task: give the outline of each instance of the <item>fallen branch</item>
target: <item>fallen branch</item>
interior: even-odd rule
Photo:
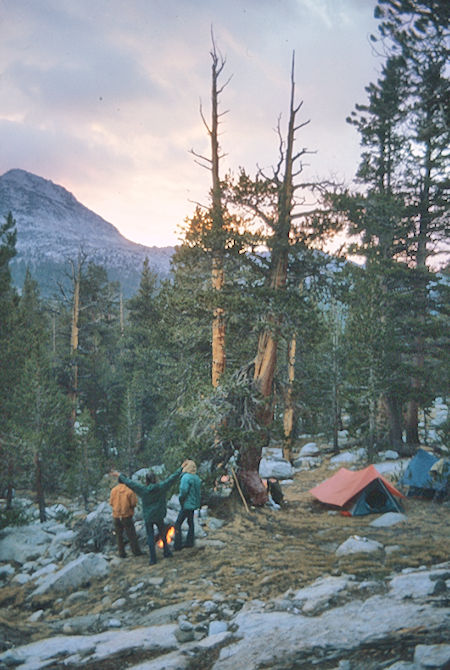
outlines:
[[[234,468],[231,468],[232,474],[236,484],[239,493],[246,509],[247,513],[251,514],[249,509],[246,501],[241,489],[238,479],[234,470]]]

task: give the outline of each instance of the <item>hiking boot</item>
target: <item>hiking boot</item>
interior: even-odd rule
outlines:
[[[154,565],[158,562],[155,560],[150,559],[149,561],[149,565]]]
[[[164,558],[171,558],[173,557],[173,553],[169,550],[166,550],[168,551],[164,553]]]

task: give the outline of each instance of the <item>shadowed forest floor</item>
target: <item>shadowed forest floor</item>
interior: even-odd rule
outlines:
[[[86,600],[70,604],[70,617],[107,612],[113,616],[112,602],[120,598],[128,599],[124,610],[139,612],[140,618],[123,625],[138,625],[149,622],[148,615],[156,615],[151,621],[157,623],[157,610],[166,606],[194,601],[189,619],[195,623],[197,610],[201,613],[200,603],[218,596],[235,611],[245,602],[255,599],[266,600],[281,596],[289,589],[298,590],[323,575],[354,574],[359,579],[377,580],[406,567],[428,566],[448,560],[450,545],[450,526],[448,522],[448,503],[441,504],[415,499],[404,499],[404,508],[408,521],[389,528],[374,528],[369,525],[377,516],[346,517],[330,512],[313,499],[308,490],[332,474],[326,463],[312,471],[296,473],[293,485],[284,489],[286,504],[280,511],[267,507],[246,511],[238,498],[233,504],[233,513],[220,530],[208,530],[207,539],[199,539],[195,548],[185,550],[164,561],[159,550],[157,565],[149,566],[147,554],[113,562],[110,573],[103,579],[93,582],[88,589]],[[60,613],[67,607],[60,594],[41,596],[38,602],[29,598],[30,586],[5,586],[0,597],[0,631],[12,642],[19,644],[55,635],[55,624],[61,621]],[[396,547],[391,552],[353,555],[337,559],[335,549],[352,534],[380,541],[385,547]],[[27,622],[27,618],[38,606],[45,610],[44,620],[34,623]],[[142,586],[129,598],[130,588],[143,582]],[[105,603],[105,592],[109,601]]]

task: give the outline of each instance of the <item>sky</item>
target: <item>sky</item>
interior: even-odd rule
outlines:
[[[297,101],[303,101],[298,121],[310,121],[297,135],[297,147],[311,150],[304,171],[305,178],[334,178],[351,182],[358,165],[360,153],[358,132],[344,121],[357,104],[366,101],[365,86],[378,79],[381,63],[372,50],[368,36],[378,28],[373,15],[375,0],[0,0],[0,175],[12,168],[22,168],[65,187],[83,204],[111,223],[128,239],[149,246],[169,246],[179,243],[180,225],[195,210],[195,203],[208,204],[211,174],[196,163],[191,151],[209,155],[209,140],[200,115],[200,103],[207,119],[210,112],[211,65],[211,28],[218,49],[226,60],[221,83],[231,78],[220,98],[220,109],[223,113],[220,142],[226,156],[221,163],[221,176],[242,166],[252,174],[258,166],[271,169],[278,161],[277,123],[285,130],[289,105],[291,58],[295,50],[295,80]]]

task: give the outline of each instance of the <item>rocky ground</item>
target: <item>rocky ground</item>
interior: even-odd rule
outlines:
[[[393,525],[379,527],[372,525],[377,516],[347,517],[323,508],[307,491],[333,473],[326,456],[311,470],[296,471],[292,483],[284,485],[285,505],[279,510],[268,507],[246,511],[239,498],[201,519],[204,536],[198,539],[195,547],[149,566],[147,555],[119,559],[112,543],[99,553],[85,553],[76,548],[75,535],[81,521],[72,519],[52,530],[59,543],[43,544],[39,552],[20,565],[3,553],[0,541],[0,575],[3,582],[0,599],[0,668],[67,670],[78,668],[105,670],[119,667],[137,670],[211,670],[266,668],[283,670],[314,667],[344,670],[450,668],[449,603],[450,582],[448,505],[407,498],[404,503],[405,518],[398,517]],[[88,556],[92,570],[73,583],[63,583],[62,567]],[[339,550],[346,542],[350,553]]]

